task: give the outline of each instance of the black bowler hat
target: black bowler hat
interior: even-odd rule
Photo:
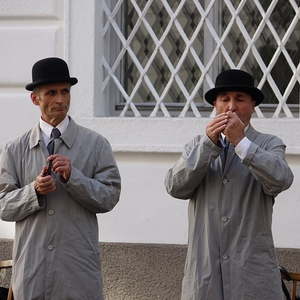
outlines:
[[[212,89],[206,92],[205,99],[212,105],[217,96],[220,92],[231,91],[239,91],[244,92],[250,94],[255,101],[255,106],[259,105],[264,99],[264,94],[258,88],[254,87],[254,80],[252,76],[248,73],[244,71],[236,69],[232,69],[221,72],[217,77],[215,83],[215,88]]]
[[[45,84],[67,82],[74,86],[78,81],[76,77],[70,77],[68,67],[66,63],[63,59],[56,57],[50,57],[38,61],[33,65],[32,70],[32,83],[27,84],[25,87],[27,90],[31,91],[38,86]]]

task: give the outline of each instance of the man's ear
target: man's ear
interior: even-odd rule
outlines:
[[[31,94],[31,99],[33,104],[35,105],[39,105],[39,97],[37,93],[33,92]]]

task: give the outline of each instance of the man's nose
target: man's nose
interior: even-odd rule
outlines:
[[[55,98],[56,100],[56,102],[63,102],[64,98],[64,95],[60,93],[58,93]]]
[[[231,111],[235,111],[236,109],[236,104],[234,99],[231,99],[228,105],[228,109]]]

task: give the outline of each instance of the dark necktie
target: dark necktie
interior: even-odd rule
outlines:
[[[55,128],[53,128],[50,136],[50,140],[47,146],[47,147],[49,154],[50,155],[54,154],[54,144],[55,144],[54,140],[60,137],[61,133],[60,133],[59,129]]]
[[[224,162],[226,162],[228,151],[230,143],[229,142],[225,137],[224,140]]]
[[[221,156],[223,171],[225,166],[227,156],[230,143],[229,142],[226,138],[222,139],[221,137],[220,142],[223,148],[223,151],[221,152]]]

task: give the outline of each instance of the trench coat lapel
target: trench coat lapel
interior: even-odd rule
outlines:
[[[76,138],[76,137],[78,134],[78,124],[77,126],[71,117],[69,117],[69,124],[65,131],[61,136],[60,138],[67,147],[68,148],[70,149],[75,142]]]
[[[41,131],[38,123],[31,131],[30,133],[29,144],[30,149],[32,149],[36,147],[40,147],[45,159],[46,160],[49,155],[48,152],[47,148],[43,140]]]

